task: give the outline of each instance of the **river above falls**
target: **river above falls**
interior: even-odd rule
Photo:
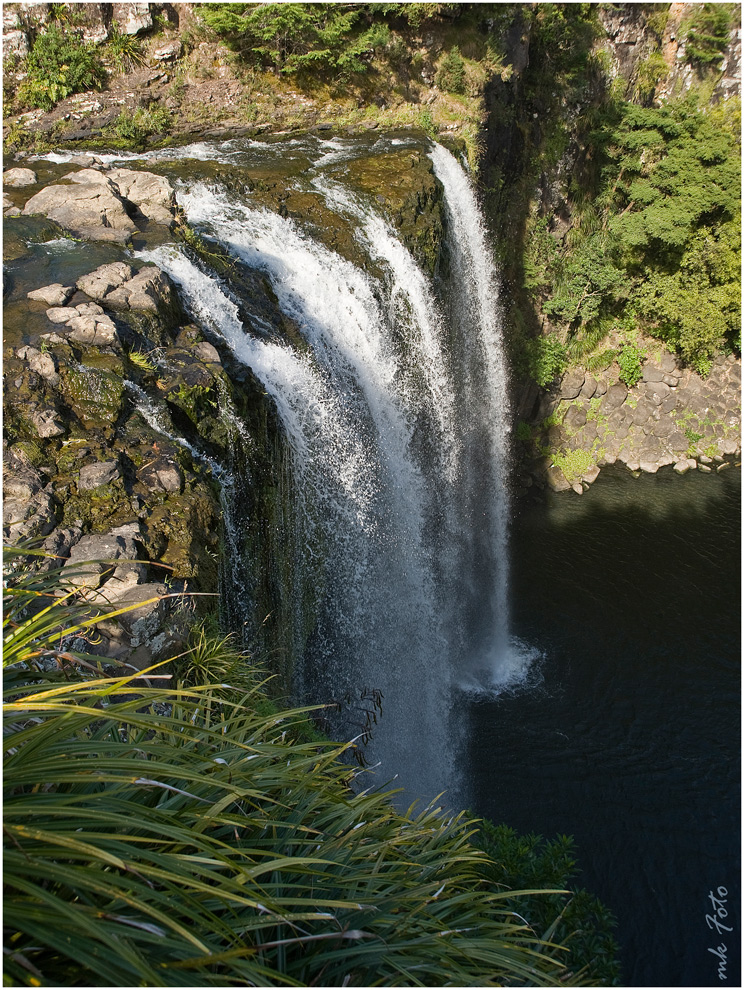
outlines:
[[[624,470],[603,478],[582,498],[549,494],[543,502],[517,506],[512,532],[512,618],[514,632],[542,651],[538,682],[528,690],[470,706],[468,777],[472,810],[525,832],[572,834],[577,839],[580,873],[576,882],[599,896],[616,913],[625,986],[739,986],[739,838],[740,472],[734,468],[717,476],[676,476],[670,471],[636,479]],[[711,931],[705,919],[712,911],[708,892],[727,888],[730,933]],[[719,980],[717,946],[727,944],[727,981]]]

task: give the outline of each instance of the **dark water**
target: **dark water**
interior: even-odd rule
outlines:
[[[583,498],[551,494],[542,504],[518,505],[512,539],[514,633],[543,651],[540,684],[517,695],[472,705],[470,767],[474,811],[524,831],[572,834],[578,842],[579,883],[594,892],[617,914],[625,986],[740,986],[739,909],[740,898],[739,777],[740,751],[740,471],[733,467],[719,475],[677,477],[670,471],[635,479],[627,472],[602,477]],[[726,887],[729,932],[710,930],[705,917],[713,911],[708,892]],[[726,944],[726,980],[720,980],[714,948]]]

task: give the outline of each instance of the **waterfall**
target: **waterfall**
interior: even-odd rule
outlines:
[[[322,173],[323,162],[337,160],[344,147],[325,149],[314,167],[313,187],[350,230],[373,263],[366,272],[326,247],[294,221],[254,205],[247,194],[226,190],[216,182],[183,184],[177,197],[191,224],[237,259],[236,274],[217,278],[184,245],[166,245],[138,255],[166,270],[178,285],[192,318],[221,337],[237,358],[252,370],[276,406],[290,451],[296,562],[317,587],[316,624],[295,663],[296,683],[305,701],[340,699],[350,733],[370,691],[382,693],[382,712],[365,755],[378,763],[380,784],[398,776],[409,798],[455,789],[454,766],[458,692],[497,691],[518,683],[525,675],[530,655],[510,639],[508,627],[507,385],[496,284],[483,222],[467,176],[450,153],[435,145],[430,158],[445,191],[451,276],[447,306],[375,205]],[[246,269],[266,276],[282,313],[298,328],[303,340],[289,342],[237,297],[231,286]]]

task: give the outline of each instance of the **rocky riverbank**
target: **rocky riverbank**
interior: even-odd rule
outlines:
[[[527,405],[532,402],[532,412],[517,430],[524,462],[519,485],[525,490],[535,485],[559,491],[572,490],[580,494],[598,477],[602,468],[619,462],[633,472],[655,473],[660,469],[671,465],[680,475],[694,468],[704,472],[724,470],[741,457],[741,360],[733,355],[717,357],[707,378],[679,365],[675,357],[658,346],[643,366],[641,380],[630,389],[618,377],[617,368],[597,377],[579,368],[568,371],[555,387],[541,397],[535,389],[524,398]]]
[[[176,225],[173,189],[166,178],[144,171],[105,169],[84,157],[56,182],[43,183],[32,169],[13,169],[5,173],[12,228],[5,247],[16,261],[29,255],[38,239],[74,257],[78,276],[70,281],[39,284],[20,294],[13,271],[7,276],[4,348],[5,397],[4,484],[4,535],[11,542],[31,541],[49,555],[42,566],[61,569],[74,586],[85,588],[91,605],[133,609],[115,623],[108,623],[94,651],[113,658],[126,655],[140,667],[180,651],[185,633],[184,617],[196,606],[188,591],[214,592],[218,585],[221,520],[219,493],[210,458],[226,460],[234,428],[223,415],[235,391],[216,348],[187,320],[169,277],[155,266],[124,257],[121,244],[135,233],[144,240]],[[89,257],[107,261],[90,270],[85,263]]]

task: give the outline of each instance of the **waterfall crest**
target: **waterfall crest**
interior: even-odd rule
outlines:
[[[507,384],[496,283],[484,226],[468,176],[449,152],[435,144],[429,155],[444,190],[452,276],[444,306],[430,281],[374,205],[322,172],[324,160],[337,161],[344,148],[324,148],[312,181],[330,209],[351,226],[378,274],[364,271],[312,238],[297,222],[253,205],[246,196],[203,181],[181,190],[178,200],[193,227],[231,253],[239,265],[266,276],[280,308],[299,328],[305,346],[279,339],[258,317],[245,318],[226,280],[209,273],[183,245],[168,245],[139,255],[166,270],[179,285],[191,317],[223,338],[237,359],[252,369],[275,404],[290,448],[299,567],[314,575],[319,590],[316,628],[295,664],[299,689],[307,701],[346,697],[348,711],[368,688],[383,693],[382,714],[365,754],[379,765],[380,784],[399,776],[408,798],[456,790],[453,772],[456,697],[460,690],[494,691],[518,683],[530,658],[510,641],[508,627]]]

